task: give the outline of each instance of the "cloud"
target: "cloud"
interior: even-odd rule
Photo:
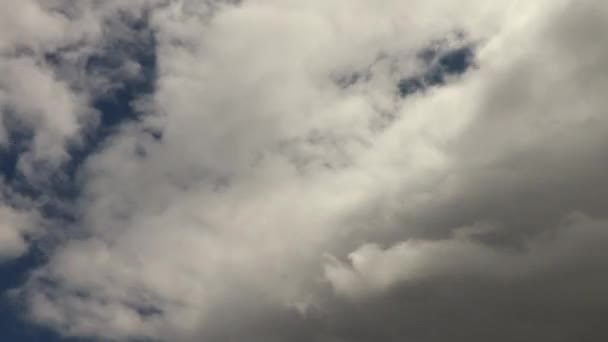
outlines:
[[[127,56],[120,56],[122,65],[114,66],[121,75],[112,77],[110,72],[100,75],[90,66],[95,56],[100,59],[117,40],[126,39],[131,35],[128,24],[130,18],[140,16],[146,5],[154,5],[153,1],[135,1],[127,5],[114,1],[99,3],[77,3],[65,0],[43,1],[28,0],[15,4],[5,1],[0,4],[3,8],[0,38],[0,69],[4,76],[0,86],[0,146],[4,149],[10,149],[10,145],[15,143],[15,136],[21,137],[23,150],[17,158],[17,169],[28,181],[38,183],[71,158],[69,149],[73,146],[81,144],[84,134],[97,124],[100,115],[93,105],[96,98],[108,92],[115,82],[133,77],[139,66]]]
[[[36,226],[35,222],[32,222],[26,213],[10,207],[2,206],[0,209],[0,261],[4,261],[7,259],[17,257],[26,252],[27,248],[27,235],[35,232]]]
[[[34,205],[34,215],[40,214],[56,230],[46,260],[16,293],[33,321],[68,335],[113,340],[144,338],[177,341],[393,341],[578,340],[590,337],[600,341],[604,277],[599,274],[606,236],[606,142],[604,45],[596,38],[605,30],[606,6],[589,1],[484,2],[478,1],[248,1],[22,2],[16,9],[25,38],[18,40],[12,30],[0,30],[0,67],[7,76],[0,86],[4,145],[13,143],[14,119],[32,136],[19,160],[19,170],[31,183],[50,174],[76,182],[79,190],[71,201],[58,200],[74,214],[66,223]],[[5,219],[10,256],[24,252],[27,238],[21,219]],[[117,89],[127,89],[129,104],[100,106],[100,100]],[[87,137],[111,128],[112,132],[87,148]],[[155,65],[151,68],[137,58],[142,49]],[[140,70],[150,72],[137,89]],[[589,329],[575,319],[584,316]],[[22,217],[10,209],[6,217]],[[41,160],[49,171],[40,174]],[[65,164],[76,169],[67,176]]]
[[[336,335],[359,341],[406,339],[429,341],[439,341],[451,338],[456,341],[492,339],[499,341],[509,341],[515,336],[525,341],[546,340],[566,340],[570,338],[603,338],[606,333],[597,317],[604,311],[607,299],[602,290],[607,282],[601,271],[606,239],[606,221],[593,219],[581,214],[575,214],[568,217],[550,233],[537,236],[527,241],[524,250],[498,249],[480,241],[473,235],[460,235],[449,239],[428,241],[411,240],[386,249],[371,245],[362,247],[351,254],[352,266],[336,263],[328,264],[326,272],[336,294],[344,299],[333,305],[331,313],[322,316],[329,320],[325,328]]]
[[[574,214],[565,218],[559,226],[549,233],[542,234],[526,241],[521,250],[500,249],[483,242],[483,237],[498,228],[481,224],[476,226],[459,228],[454,231],[454,236],[448,239],[432,240],[411,239],[386,249],[374,244],[367,244],[349,254],[350,266],[333,259],[325,267],[325,276],[338,294],[350,297],[355,300],[390,290],[394,287],[412,283],[416,284],[434,278],[469,278],[483,276],[495,281],[519,281],[540,276],[544,273],[575,272],[579,265],[584,264],[588,267],[598,267],[596,257],[602,254],[602,247],[606,242],[606,222],[602,220],[594,220],[582,214]]]

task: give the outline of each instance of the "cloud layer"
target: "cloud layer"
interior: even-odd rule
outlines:
[[[379,1],[187,1],[32,1],[4,2],[0,27],[0,144],[4,178],[0,200],[0,259],[20,256],[30,245],[44,243],[46,259],[11,296],[25,305],[28,319],[69,336],[121,341],[144,338],[172,341],[550,341],[603,340],[608,334],[602,323],[608,307],[603,261],[608,240],[605,148],[608,143],[606,47],[601,37],[607,28],[608,6],[592,1]]]

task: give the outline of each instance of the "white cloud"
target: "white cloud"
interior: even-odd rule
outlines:
[[[0,87],[4,90],[1,95],[0,106],[5,109],[3,114],[8,115],[25,127],[34,127],[34,140],[32,150],[34,154],[32,158],[40,160],[62,160],[66,159],[65,146],[66,139],[77,135],[80,129],[79,116],[87,110],[81,100],[70,91],[67,84],[56,79],[47,66],[37,64],[34,60],[27,58],[16,58],[0,62],[0,71],[4,75]]]
[[[16,157],[16,172],[24,177],[25,181],[34,184],[52,183],[60,165],[69,160],[68,145],[79,143],[85,128],[93,126],[98,114],[90,106],[90,100],[104,90],[93,80],[81,80],[87,77],[83,69],[83,60],[113,39],[106,28],[108,20],[116,15],[117,11],[141,10],[141,3],[132,8],[113,1],[100,5],[88,2],[26,0],[17,2],[2,0],[0,4],[0,88],[0,153],[9,157],[0,161],[0,168],[3,172],[13,168],[11,158]],[[2,233],[3,249],[9,251],[2,257],[17,256],[26,251],[28,242],[23,237],[28,230],[22,226],[36,223],[36,231],[41,231],[38,215],[34,209],[23,211],[11,207],[22,207],[27,200],[14,193],[10,196],[3,195],[12,192],[10,181],[3,180],[0,184],[0,207],[3,211]],[[42,195],[24,206],[33,208],[42,205],[47,199]],[[50,56],[69,60],[66,66],[60,67]]]
[[[93,54],[98,54],[124,33],[124,23],[115,17],[119,14],[132,13],[136,15],[144,9],[144,5],[153,5],[154,1],[134,1],[124,5],[117,1],[95,2],[90,1],[76,2],[65,0],[42,1],[28,0],[16,3],[2,0],[0,4],[0,71],[3,75],[0,85],[0,144],[4,149],[9,143],[7,135],[9,130],[29,131],[33,137],[31,144],[19,159],[19,169],[29,179],[44,179],[47,175],[40,170],[41,162],[52,169],[69,159],[66,145],[78,143],[85,129],[97,121],[97,112],[90,107],[90,100],[103,93],[108,86],[94,76],[85,73],[86,59]],[[53,58],[67,62],[56,66]],[[131,76],[123,73],[122,77],[127,78]],[[133,61],[124,61],[126,66]]]
[[[146,115],[141,121],[124,126],[82,170],[85,192],[77,205],[83,216],[77,223],[84,238],[62,241],[46,265],[39,269],[22,290],[34,320],[69,334],[120,340],[141,336],[172,340],[251,336],[256,339],[269,332],[229,331],[227,324],[254,330],[275,312],[310,313],[330,303],[326,279],[337,293],[353,297],[383,291],[406,282],[460,272],[509,277],[521,270],[540,270],[559,259],[556,254],[583,253],[578,244],[571,250],[570,242],[604,239],[600,224],[583,220],[548,242],[534,242],[529,253],[516,256],[500,250],[510,242],[481,243],[465,237],[450,238],[453,229],[483,220],[498,221],[519,239],[553,227],[548,222],[578,208],[596,214],[598,202],[583,196],[606,165],[597,161],[605,141],[604,98],[588,84],[605,89],[602,61],[589,57],[586,64],[577,63],[578,51],[592,49],[576,33],[577,17],[564,19],[567,1],[505,2],[458,1],[267,1],[227,2],[173,1],[152,9],[150,23],[157,39],[158,77],[154,94],[138,100]],[[75,93],[68,82],[94,82],[64,71],[58,77],[49,66],[28,58],[3,61],[16,80],[2,89],[0,100],[12,104],[36,129],[37,147],[44,155],[60,155],[68,138],[82,134],[80,122],[90,92]],[[463,31],[465,41],[475,43],[478,68],[449,80],[447,84],[401,99],[396,85],[401,78],[425,72],[416,54],[433,42],[449,36],[447,45],[463,44],[453,32]],[[139,10],[155,3],[143,1],[124,6],[112,1],[106,5],[80,4],[71,15],[48,14],[30,3],[28,11],[44,18],[52,28],[43,33],[33,25],[31,43],[39,49],[66,44],[68,27],[86,25],[86,35],[70,39],[92,49],[122,30],[100,24],[119,9]],[[349,87],[340,87],[334,80],[357,72],[368,75]],[[324,263],[327,253],[340,258],[350,252],[352,264]],[[554,199],[563,191],[571,191],[569,198],[541,201],[534,191]],[[143,132],[150,126],[163,132],[160,141]],[[1,46],[15,46],[15,37],[6,35]],[[407,241],[387,249],[378,247],[387,241]],[[583,2],[590,11],[601,5]],[[585,189],[571,192],[578,183]]]
[[[20,256],[27,251],[28,245],[26,239],[26,235],[33,235],[37,229],[36,223],[29,217],[27,212],[6,206],[0,205],[0,262],[4,262],[8,259]]]

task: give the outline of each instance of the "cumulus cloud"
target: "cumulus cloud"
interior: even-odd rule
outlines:
[[[129,18],[140,16],[150,2],[138,1],[122,4],[116,1],[100,2],[76,2],[63,0],[43,1],[28,0],[15,4],[9,1],[0,2],[2,8],[0,34],[0,70],[4,76],[0,84],[0,145],[4,150],[17,143],[22,144],[24,152],[19,156],[18,165],[19,171],[31,181],[38,181],[49,175],[41,169],[52,171],[70,159],[69,146],[80,144],[85,132],[96,125],[99,114],[91,104],[94,99],[107,91],[110,74],[99,75],[92,73],[88,64],[92,57],[107,54],[107,49],[117,40],[127,33]],[[122,79],[130,77],[129,70],[138,70],[135,61],[124,58],[123,65],[120,69]]]
[[[31,1],[14,4],[15,24],[0,29],[0,81],[1,145],[12,146],[17,128],[32,135],[18,159],[20,172],[31,182],[53,175],[78,182],[77,198],[63,203],[74,216],[62,223],[44,208],[22,211],[5,199],[0,250],[13,257],[25,251],[30,217],[44,217],[53,242],[44,262],[14,294],[25,303],[30,319],[67,335],[119,341],[140,338],[174,341],[480,341],[599,340],[606,335],[600,324],[607,298],[600,289],[607,283],[601,272],[606,236],[605,148],[607,144],[605,46],[600,39],[608,14],[606,5],[590,1],[339,1],[81,1]],[[97,105],[99,99],[139,78],[149,83],[145,91],[132,86],[130,102],[116,107]],[[137,118],[117,125],[94,147],[86,147],[88,135],[104,130],[104,115],[116,118],[131,115]],[[132,56],[142,49],[154,57],[151,67]],[[66,176],[66,163],[77,170]]]
[[[17,257],[23,254],[27,249],[27,235],[35,232],[36,228],[36,223],[31,220],[28,214],[17,209],[6,206],[0,206],[0,261],[4,261],[9,258]]]

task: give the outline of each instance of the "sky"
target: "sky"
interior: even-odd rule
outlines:
[[[0,2],[0,340],[20,342],[173,341],[246,342],[558,342],[607,340],[608,259],[608,115],[608,42],[608,3],[590,0],[483,1],[479,0],[23,0]]]

